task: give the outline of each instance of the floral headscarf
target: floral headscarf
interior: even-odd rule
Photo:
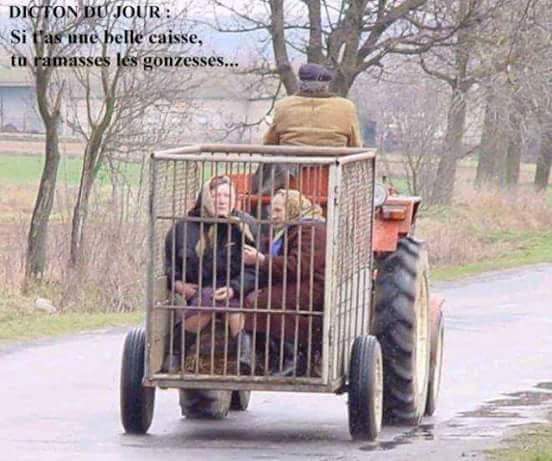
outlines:
[[[208,217],[212,218],[216,217],[215,203],[211,194],[218,187],[225,184],[230,185],[231,195],[231,210],[228,219],[229,223],[238,226],[241,232],[245,234],[246,242],[253,243],[255,240],[248,224],[238,217],[235,210],[237,203],[237,191],[230,177],[226,176],[214,176],[204,183],[194,206],[188,215],[200,217]],[[209,247],[215,236],[215,226],[205,226],[209,229],[206,235],[202,235],[196,246],[196,252],[199,257],[204,252],[205,248]]]
[[[316,220],[320,221],[324,221],[324,218],[322,208],[317,204],[313,204],[312,201],[298,191],[291,189],[280,189],[274,193],[273,200],[278,197],[284,198],[286,213],[286,221]],[[286,226],[284,225],[283,227],[277,230],[272,241],[273,245],[277,243],[284,234]]]
[[[324,220],[322,209],[318,204],[313,204],[312,201],[298,191],[292,189],[288,190],[284,189],[280,189],[273,195],[273,200],[277,197],[282,197],[284,200],[286,211],[286,220],[293,220],[310,219],[317,220]]]

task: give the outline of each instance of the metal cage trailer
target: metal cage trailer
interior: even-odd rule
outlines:
[[[146,317],[145,328],[135,328],[125,338],[121,375],[121,417],[126,433],[146,433],[152,423],[155,389],[178,388],[182,415],[192,418],[222,418],[231,410],[246,410],[253,390],[348,394],[349,431],[354,439],[375,440],[384,420],[418,424],[424,414],[433,414],[438,393],[442,362],[443,321],[441,310],[443,299],[429,296],[427,255],[424,244],[408,235],[420,201],[391,198],[375,184],[375,153],[370,149],[216,144],[190,146],[152,153],[150,164],[149,229],[145,303]],[[387,233],[383,239],[374,232]]]

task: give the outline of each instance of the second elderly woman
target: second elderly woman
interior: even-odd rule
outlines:
[[[281,189],[276,192],[271,203],[271,223],[274,229],[274,234],[265,255],[249,245],[245,247],[244,263],[259,268],[261,289],[251,293],[246,300],[246,307],[250,309],[315,311],[319,313],[323,311],[326,234],[326,227],[321,208],[298,191]],[[284,353],[283,366],[274,371],[274,375],[287,376],[300,373],[301,366],[293,363],[296,328],[298,329],[298,345],[303,357],[310,347],[311,357],[321,352],[322,317],[318,315],[297,315],[253,313],[245,318],[245,329],[250,332],[265,333],[273,343],[279,344],[283,339]]]

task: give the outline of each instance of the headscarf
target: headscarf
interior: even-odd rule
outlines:
[[[286,220],[291,221],[296,221],[311,220],[324,221],[324,218],[322,208],[317,204],[313,204],[312,201],[298,191],[293,189],[280,189],[275,192],[272,201],[277,197],[282,197],[284,200],[286,212]],[[273,244],[281,238],[285,231],[285,225],[280,229],[278,229],[272,242]]]
[[[237,202],[237,194],[236,189],[230,177],[222,175],[220,176],[214,176],[204,183],[194,205],[194,207],[190,210],[189,215],[200,217],[208,217],[212,218],[216,217],[215,203],[211,195],[212,192],[218,187],[227,183],[230,187],[231,193],[231,210],[233,211]]]
[[[223,175],[218,176],[214,176],[204,183],[194,206],[188,214],[191,216],[213,218],[217,217],[215,203],[211,194],[220,186],[226,184],[230,186],[231,196],[230,213],[227,219],[231,225],[237,225],[241,232],[245,234],[246,241],[250,242],[254,242],[254,238],[249,225],[239,218],[235,211],[237,200],[237,191],[230,177]],[[215,225],[208,225],[208,232],[202,234],[199,239],[195,249],[198,256],[202,255],[206,248],[210,246],[215,236]]]

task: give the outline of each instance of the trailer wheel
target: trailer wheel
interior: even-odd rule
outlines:
[[[152,422],[155,396],[155,387],[143,387],[145,346],[146,345],[145,332],[143,328],[135,328],[128,333],[125,339],[123,353],[120,383],[120,407],[122,424],[124,428],[125,432],[133,434],[145,434],[148,430]]]
[[[193,389],[180,389],[179,394],[179,399],[182,416],[192,419],[222,419],[227,416],[230,406],[232,391]]]
[[[385,422],[417,425],[425,413],[430,367],[430,348],[429,273],[427,251],[421,242],[410,237],[405,237],[399,241],[397,250],[379,262],[375,288],[375,308],[372,322],[372,331],[380,342],[383,354],[384,378],[384,418]]]
[[[239,411],[246,411],[248,407],[251,395],[251,391],[239,391],[235,390],[237,391],[232,391],[230,410]]]
[[[383,366],[380,346],[376,338],[372,336],[364,336],[355,338],[350,359],[348,396],[349,428],[352,438],[356,440],[374,440],[380,432],[382,422]]]
[[[440,385],[442,372],[443,360],[444,328],[444,320],[442,312],[439,312],[438,326],[433,333],[431,349],[431,360],[429,380],[429,386],[425,411],[425,416],[432,416],[436,409],[437,402],[440,389]]]

